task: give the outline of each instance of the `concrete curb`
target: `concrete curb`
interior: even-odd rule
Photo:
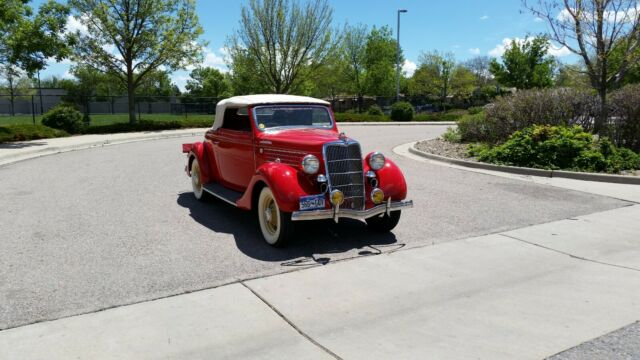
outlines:
[[[429,122],[425,121],[423,122],[418,121],[408,122],[396,122],[392,121],[382,122],[341,122],[337,121],[338,126],[393,126],[397,125],[404,126],[447,126],[456,125],[456,122],[444,122],[446,121],[438,122],[432,122],[434,121]]]
[[[448,163],[466,167],[496,171],[514,174],[554,178],[565,178],[577,180],[591,181],[624,184],[636,184],[640,185],[640,177],[618,175],[600,174],[553,170],[549,170],[529,168],[499,165],[470,161],[463,160],[446,157],[428,153],[415,149],[414,145],[418,142],[414,142],[408,149],[410,153],[429,159]]]
[[[107,134],[104,139],[82,142],[76,142],[68,145],[44,147],[45,148],[35,148],[25,151],[15,153],[3,154],[0,147],[0,166],[6,165],[25,160],[61,153],[98,147],[142,141],[175,138],[196,136],[204,134],[206,129],[196,129],[184,129],[176,131],[172,130],[159,132],[129,133],[125,137],[119,138],[110,138],[110,136],[123,134]],[[56,139],[63,139],[76,140],[82,136],[77,137],[59,138]],[[33,140],[35,141],[46,141],[51,139]]]

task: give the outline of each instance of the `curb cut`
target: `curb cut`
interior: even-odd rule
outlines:
[[[404,126],[447,126],[456,125],[456,122],[442,121],[441,122],[435,121],[424,121],[402,122],[387,121],[381,122],[341,122],[336,122],[338,126],[393,126],[397,125]]]
[[[174,138],[187,137],[202,135],[204,130],[193,129],[193,131],[187,132],[156,134],[147,134],[137,135],[132,137],[119,139],[108,139],[64,146],[57,146],[40,149],[35,149],[31,151],[26,151],[21,153],[8,155],[4,156],[0,156],[0,166],[6,165],[22,161],[45,156],[68,152],[112,145],[122,144],[142,141],[166,139]]]
[[[414,145],[418,142],[414,142],[408,149],[410,153],[429,159],[448,163],[466,167],[496,171],[521,175],[538,176],[552,178],[565,178],[577,180],[603,182],[622,184],[627,184],[640,185],[640,177],[618,175],[600,174],[576,172],[556,170],[549,170],[499,165],[463,160],[446,157],[428,153],[415,149]]]

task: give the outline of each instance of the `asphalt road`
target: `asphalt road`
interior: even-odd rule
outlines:
[[[0,329],[8,328],[217,286],[235,281],[279,273],[353,257],[364,256],[491,233],[626,206],[626,202],[604,197],[415,161],[393,154],[391,149],[401,143],[435,137],[446,127],[427,126],[368,127],[350,126],[343,129],[362,143],[363,151],[381,150],[403,169],[415,207],[405,212],[399,225],[392,234],[378,235],[368,232],[363,222],[345,220],[336,226],[330,221],[301,224],[296,240],[285,249],[272,249],[261,240],[255,216],[218,201],[203,204],[196,201],[190,191],[190,183],[183,171],[185,160],[179,144],[197,140],[189,138],[139,142],[54,155],[0,167],[0,275]]]

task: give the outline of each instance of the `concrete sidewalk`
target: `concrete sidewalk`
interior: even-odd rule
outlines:
[[[209,290],[11,329],[0,332],[0,359],[128,358],[368,358],[372,359],[405,358],[432,358],[541,359],[640,320],[640,204],[613,210],[491,235],[356,259],[233,284]]]

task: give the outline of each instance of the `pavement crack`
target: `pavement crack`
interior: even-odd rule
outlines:
[[[541,248],[561,254],[568,256],[575,259],[613,267],[640,272],[640,269],[601,261],[587,258],[579,256],[566,252],[546,246],[532,242],[509,235],[503,233],[499,233],[499,235],[518,241]]]
[[[326,347],[321,344],[303,331],[274,306],[270,303],[253,289],[244,282],[239,282],[252,293],[273,311],[288,324],[302,336],[306,339],[312,343],[317,347],[335,359],[342,360],[342,358]]]

